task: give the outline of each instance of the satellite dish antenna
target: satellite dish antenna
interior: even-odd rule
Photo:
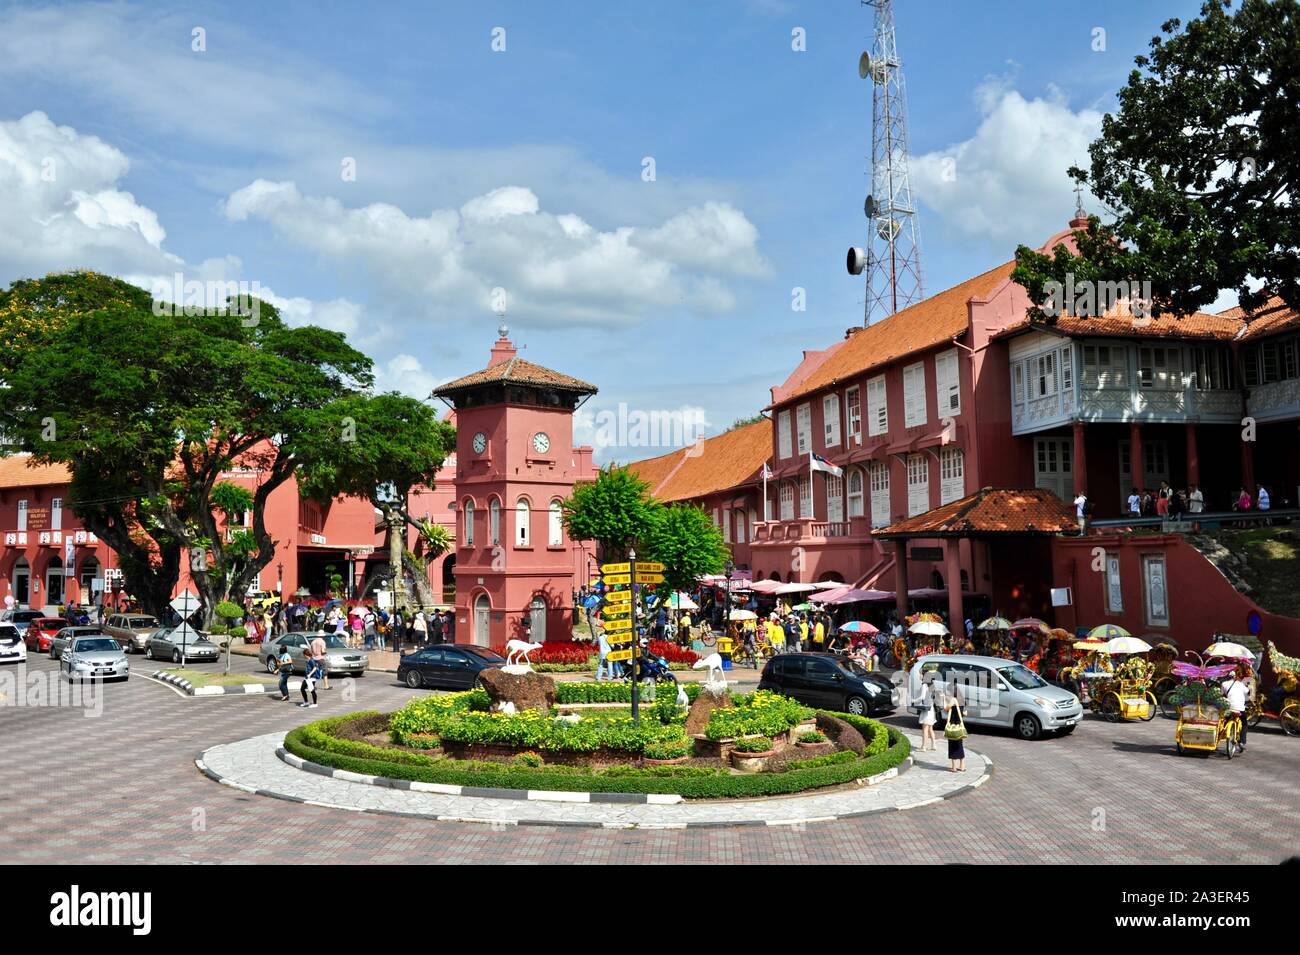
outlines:
[[[869,218],[874,218],[880,208],[879,205],[872,195],[868,195],[864,203],[864,213]]]
[[[868,77],[871,71],[871,60],[869,52],[863,52],[860,57],[858,66],[858,70],[860,78],[865,79]]]
[[[866,254],[863,248],[852,247],[848,250],[846,264],[849,274],[854,275],[861,275],[866,266]]]

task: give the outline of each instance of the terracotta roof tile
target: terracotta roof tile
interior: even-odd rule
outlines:
[[[1239,334],[1242,322],[1220,315],[1198,312],[1181,316],[1163,315],[1159,318],[1135,319],[1125,302],[1103,316],[1085,317],[1063,315],[1050,322],[1031,322],[1024,317],[1000,330],[994,337],[1003,338],[1038,328],[1076,337],[1114,337],[1156,339],[1169,338],[1230,341]]]
[[[1073,506],[1046,489],[983,488],[976,493],[874,532],[877,537],[949,537],[981,534],[1023,535],[1027,534],[1044,535],[1078,532]]]
[[[484,384],[497,383],[513,383],[555,388],[595,395],[597,389],[594,385],[517,357],[507,360],[439,386],[433,393],[437,397]]]
[[[651,494],[661,501],[683,501],[740,486],[753,481],[772,452],[772,424],[769,418],[758,421],[707,439],[695,445],[653,458],[629,463],[627,467],[651,485]]]
[[[1279,297],[1273,297],[1264,306],[1252,313],[1248,313],[1239,306],[1221,313],[1221,317],[1235,319],[1247,323],[1244,331],[1241,336],[1242,340],[1252,340],[1295,329],[1300,327],[1300,311],[1291,308]]]
[[[66,466],[61,464],[32,464],[32,458],[28,453],[0,456],[0,488],[18,488],[32,486],[45,486],[71,483],[72,475]]]
[[[969,322],[967,303],[970,299],[985,297],[1011,274],[1015,262],[1007,262],[856,332],[824,359],[802,383],[780,399],[782,403],[809,394],[889,363],[903,356],[948,342],[967,331]]]

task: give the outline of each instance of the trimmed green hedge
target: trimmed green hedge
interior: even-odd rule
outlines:
[[[704,733],[711,741],[759,734],[770,737],[783,733],[814,715],[813,710],[790,698],[766,691],[761,690],[749,695],[741,694],[733,695],[734,707],[714,709]]]
[[[328,732],[344,721],[373,713],[328,718],[291,731],[285,738],[285,749],[304,759],[357,773],[433,783],[517,789],[679,794],[688,798],[742,798],[786,794],[845,783],[877,774],[900,764],[910,753],[910,744],[898,730],[865,718],[832,712],[871,737],[863,758],[848,760],[842,752],[793,763],[788,771],[737,775],[711,767],[671,766],[654,767],[620,766],[601,769],[547,765],[537,769],[516,764],[453,760],[379,747],[335,737]]]
[[[631,684],[623,681],[610,681],[606,682],[556,682],[557,704],[592,703],[631,703]],[[693,702],[701,691],[701,685],[693,683],[681,684],[689,700]],[[675,699],[676,693],[672,687],[664,687],[656,692],[656,701],[667,698]],[[644,700],[644,691],[640,697]]]

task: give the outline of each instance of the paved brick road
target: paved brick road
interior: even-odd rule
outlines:
[[[108,686],[102,715],[91,719],[70,708],[0,707],[0,862],[442,862],[838,862],[908,861],[1142,863],[1274,862],[1300,850],[1300,743],[1269,727],[1252,733],[1249,753],[1239,760],[1179,758],[1171,751],[1173,724],[1166,721],[1112,725],[1089,718],[1071,738],[1029,744],[995,733],[977,732],[973,745],[995,761],[994,777],[981,789],[935,806],[798,830],[744,830],[637,832],[528,828],[497,833],[485,827],[366,816],[241,794],[201,777],[192,761],[208,745],[293,726],[305,720],[304,710],[263,698],[186,699],[137,675],[124,685]],[[355,682],[355,700],[345,703],[338,682],[312,717],[356,709],[391,709],[414,694],[377,672]],[[36,657],[30,670],[48,672],[54,664]],[[244,658],[235,667],[252,672],[256,662]]]

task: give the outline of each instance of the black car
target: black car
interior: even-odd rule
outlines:
[[[780,693],[812,707],[844,711],[858,715],[869,715],[892,711],[895,707],[892,684],[887,677],[863,669],[854,663],[828,653],[790,653],[775,656],[766,663],[757,689]]]
[[[486,647],[460,644],[443,644],[423,648],[401,657],[398,669],[398,678],[411,688],[428,687],[464,690],[476,686],[480,671],[505,665],[505,658]]]

